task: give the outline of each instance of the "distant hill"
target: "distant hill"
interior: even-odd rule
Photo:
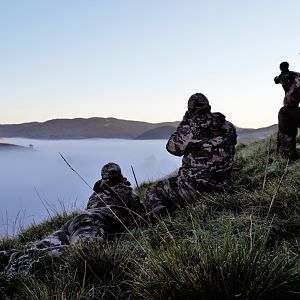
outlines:
[[[236,127],[237,131],[238,139],[238,141],[245,144],[249,144],[255,141],[267,138],[277,131],[278,127],[277,123],[274,125],[257,129],[253,129],[247,128],[245,129]],[[136,139],[168,139],[173,132],[174,134],[174,132],[176,128],[175,126],[160,126],[162,127],[155,128],[148,131],[137,137]]]
[[[257,129],[249,129],[237,128],[237,133],[239,142],[247,144],[249,144],[255,141],[264,139],[269,137],[276,132],[277,132],[278,129],[278,125],[276,124],[270,126]]]
[[[4,124],[0,125],[0,137],[8,138],[15,137],[42,139],[75,139],[98,138],[111,138],[134,139],[167,139],[175,130],[179,123],[178,121],[173,122],[151,123],[146,122],[125,120],[113,118],[95,118],[86,119],[82,118],[68,119],[55,119],[44,122],[35,122],[19,124]],[[248,143],[265,138],[277,131],[277,124],[272,126],[256,129],[251,129],[237,128],[238,137],[240,142]]]
[[[55,119],[44,122],[37,122],[18,124],[0,125],[0,137],[17,137],[41,139],[74,139],[97,138],[116,138],[133,139],[147,131],[156,128],[164,126],[176,126],[179,122],[149,123],[145,122],[124,120],[113,118],[90,118],[86,119],[82,118],[77,118],[75,119]]]
[[[26,147],[25,147],[13,144],[4,143],[0,143],[0,151],[5,150],[28,150],[32,148]]]

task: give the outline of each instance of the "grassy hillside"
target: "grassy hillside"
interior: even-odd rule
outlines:
[[[232,187],[224,193],[204,194],[193,200],[194,203],[153,225],[128,232],[103,245],[97,244],[82,244],[72,248],[64,257],[51,262],[41,262],[37,275],[29,278],[19,277],[8,280],[2,271],[0,278],[0,291],[10,299],[299,299],[300,285],[300,245],[300,162],[289,162],[275,154],[275,139],[258,142],[247,147],[238,145]],[[13,238],[7,238],[0,241],[0,249],[21,248],[28,242],[38,239],[57,228],[71,216],[57,216],[39,225],[34,225]],[[143,194],[147,185],[142,185],[139,192]]]

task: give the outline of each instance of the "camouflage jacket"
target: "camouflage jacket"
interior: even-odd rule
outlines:
[[[295,72],[291,71],[286,71],[288,72],[281,72],[281,74],[275,77],[274,80],[275,84],[281,84],[285,92],[285,93],[289,92],[291,88],[294,83],[296,78],[300,76],[300,73]]]
[[[125,179],[121,182],[116,183],[109,180],[100,180],[95,184],[94,189],[94,193],[90,197],[87,206],[87,210],[94,209],[103,208],[108,206],[112,209],[117,212],[126,212],[127,209],[136,213],[141,214],[145,212],[144,206],[137,194],[134,192],[126,178],[122,178]]]
[[[283,72],[278,76],[274,78],[275,83],[277,84],[281,84],[285,92],[284,105],[285,106],[294,107],[298,107],[300,100],[300,73],[295,72],[291,71],[286,71],[288,72]]]
[[[143,203],[130,186],[130,183],[126,181],[118,183],[102,179],[95,184],[95,191],[90,197],[87,205],[87,209],[68,221],[58,230],[36,243],[36,248],[42,249],[57,246],[73,244],[79,241],[91,241],[96,239],[103,238],[108,234],[124,230],[119,227],[120,221],[124,224],[129,225],[141,216],[144,216],[145,210]]]
[[[178,127],[175,133],[172,134],[166,146],[167,150],[172,154],[178,156],[183,156],[182,167],[179,174],[189,177],[190,176],[197,178],[211,178],[218,179],[230,174],[232,166],[236,141],[236,129],[231,123],[225,120],[225,116],[220,113],[216,113],[206,112],[197,114],[189,118],[189,113],[187,112],[183,120]]]
[[[300,99],[300,73],[297,73],[299,76],[296,77],[295,80],[290,88],[291,89],[287,92],[286,93],[284,100],[284,106],[294,107],[298,107],[299,105]]]

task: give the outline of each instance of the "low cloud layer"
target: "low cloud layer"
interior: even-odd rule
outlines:
[[[139,183],[160,178],[169,174],[180,166],[180,158],[170,155],[165,149],[165,141],[161,140],[137,141],[130,140],[106,139],[46,141],[23,139],[6,139],[5,142],[27,146],[33,143],[35,151],[0,151],[0,196],[1,200],[0,221],[0,235],[7,234],[15,234],[21,226],[26,226],[34,222],[39,222],[56,211],[61,211],[64,206],[67,210],[84,209],[91,191],[67,165],[58,153],[59,151],[91,186],[100,178],[100,170],[105,163],[113,161],[120,165],[124,174],[134,187],[135,183],[131,168],[133,166]]]

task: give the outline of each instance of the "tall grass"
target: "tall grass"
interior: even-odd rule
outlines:
[[[151,257],[148,257],[140,273],[135,273],[135,282],[132,286],[138,296],[144,299],[284,299],[292,299],[299,290],[299,272],[296,257],[290,257],[287,247],[280,247],[271,251],[267,246],[268,231],[263,231],[262,236],[258,233],[247,240],[236,238],[228,227],[222,240],[216,241],[206,232],[198,231],[196,236],[189,240],[182,240],[168,246],[164,251],[158,250],[153,252]]]

